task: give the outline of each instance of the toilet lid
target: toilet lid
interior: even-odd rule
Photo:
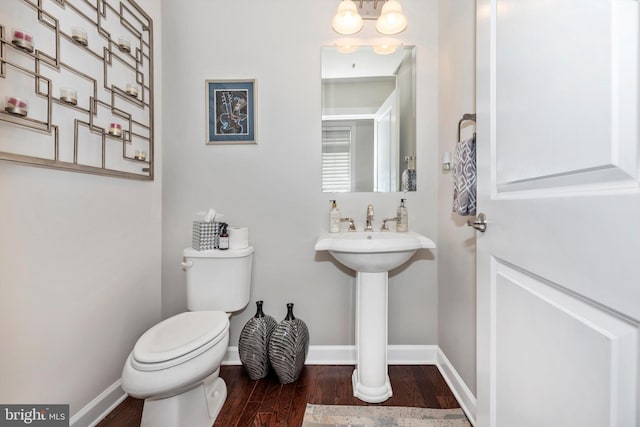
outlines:
[[[159,363],[180,357],[197,349],[221,335],[227,330],[229,323],[227,314],[220,311],[199,311],[181,313],[165,320],[152,327],[139,338],[133,350],[133,356],[136,361],[143,363]]]

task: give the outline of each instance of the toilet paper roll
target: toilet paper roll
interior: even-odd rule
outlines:
[[[248,228],[244,227],[229,227],[228,231],[229,235],[229,249],[240,249],[247,248],[249,245]]]

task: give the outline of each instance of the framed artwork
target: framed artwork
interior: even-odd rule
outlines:
[[[255,107],[256,105],[256,80],[206,80],[207,144],[257,144]]]

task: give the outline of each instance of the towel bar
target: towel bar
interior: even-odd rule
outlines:
[[[471,121],[476,122],[476,114],[474,113],[465,113],[460,120],[459,119],[458,126],[457,141],[460,141],[461,135],[461,126],[464,121]]]

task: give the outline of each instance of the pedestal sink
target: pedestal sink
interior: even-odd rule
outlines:
[[[355,325],[356,347],[356,367],[352,375],[353,395],[366,402],[373,403],[383,402],[393,395],[388,375],[387,358],[388,283],[388,271],[405,263],[419,248],[435,248],[434,242],[426,237],[414,232],[408,232],[356,232],[328,233],[320,237],[315,244],[315,251],[327,250],[340,263],[356,271],[356,320]]]

